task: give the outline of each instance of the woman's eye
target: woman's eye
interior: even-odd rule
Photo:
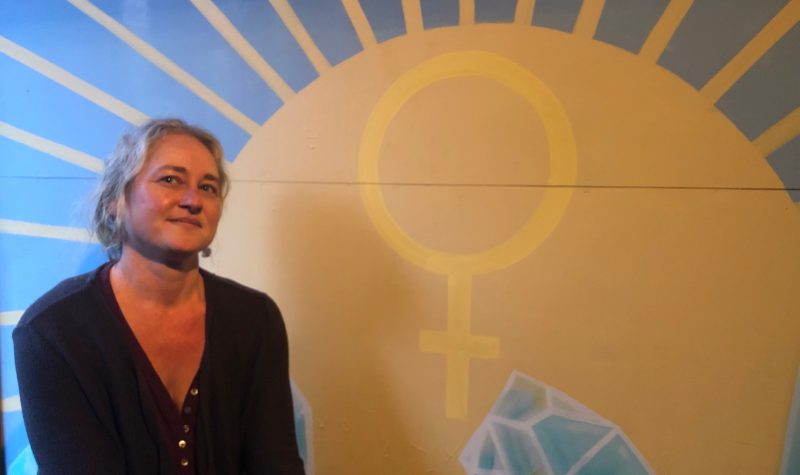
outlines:
[[[159,179],[160,182],[163,182],[169,184],[173,184],[178,183],[178,178],[174,176],[164,176]]]
[[[204,191],[211,193],[215,195],[217,194],[217,189],[214,185],[206,184],[202,184],[200,187],[201,190]]]

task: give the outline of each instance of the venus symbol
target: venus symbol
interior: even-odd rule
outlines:
[[[500,349],[499,337],[471,334],[471,304],[473,276],[506,268],[528,255],[542,243],[555,228],[564,214],[570,200],[577,173],[576,147],[567,115],[557,98],[544,83],[527,69],[497,54],[480,51],[466,51],[440,55],[416,65],[397,79],[377,102],[367,122],[359,150],[359,178],[362,200],[375,229],[391,248],[405,259],[429,271],[448,276],[448,311],[446,331],[421,330],[419,337],[420,351],[443,354],[446,358],[446,417],[464,419],[468,412],[469,366],[471,358],[498,358]],[[548,143],[549,174],[539,206],[515,234],[495,246],[477,253],[465,254],[450,253],[431,248],[416,241],[399,226],[388,210],[381,191],[378,167],[380,148],[389,125],[406,101],[426,87],[439,81],[462,76],[478,76],[498,82],[520,96],[535,110],[543,123]]]

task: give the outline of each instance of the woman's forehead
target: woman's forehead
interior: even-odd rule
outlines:
[[[165,165],[184,168],[188,171],[193,171],[218,174],[218,166],[212,153],[199,139],[187,134],[168,134],[158,139],[150,146],[144,163],[143,169],[157,168]]]

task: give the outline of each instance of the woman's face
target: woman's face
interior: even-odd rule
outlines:
[[[192,255],[206,248],[213,240],[221,214],[222,201],[220,194],[219,172],[213,156],[204,145],[192,136],[172,133],[157,140],[151,147],[142,169],[133,181],[127,197],[127,207],[123,219],[125,234],[124,246],[134,248],[143,255],[155,257],[161,256]]]

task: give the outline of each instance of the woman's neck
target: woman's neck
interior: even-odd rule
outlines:
[[[203,298],[203,282],[199,270],[199,263],[196,256],[178,265],[148,259],[129,247],[125,247],[119,260],[113,266],[110,272],[110,279],[115,292],[123,292],[132,297],[142,301],[148,301],[157,306],[169,307],[189,302],[194,299]]]

